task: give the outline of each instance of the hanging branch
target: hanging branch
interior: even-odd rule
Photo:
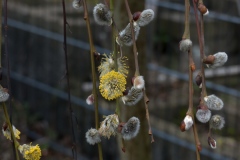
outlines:
[[[139,76],[140,75],[139,71],[138,58],[137,48],[136,43],[134,31],[133,24],[133,19],[131,11],[127,0],[125,0],[125,3],[129,19],[131,30],[133,42],[133,48],[135,63],[135,76]]]
[[[199,24],[200,23],[198,18],[197,5],[196,7],[197,0],[193,0],[194,12],[195,17],[196,21],[197,31],[199,44],[200,48],[201,66],[202,85],[201,102],[202,104],[204,101],[204,97],[207,96],[205,81],[205,74],[204,65],[203,61],[205,57],[204,48],[204,36],[203,32],[204,34],[203,23],[203,16],[201,13],[201,28]]]
[[[189,107],[187,113],[187,115],[191,116],[193,120],[193,127],[192,125],[193,129],[194,137],[196,148],[196,152],[197,160],[200,160],[200,153],[199,153],[201,150],[201,145],[199,140],[197,131],[196,124],[194,117],[193,108],[193,80],[192,82],[193,76],[193,72],[195,69],[195,67],[192,56],[192,50],[191,48],[188,52],[189,64]],[[190,0],[186,0],[188,1]]]
[[[17,142],[15,138],[14,134],[11,127],[12,127],[11,122],[12,124],[12,114],[11,97],[11,91],[10,74],[10,64],[9,60],[8,45],[8,25],[7,21],[8,17],[8,11],[7,0],[4,0],[4,27],[5,31],[4,38],[5,50],[7,70],[7,85],[9,96],[8,106],[9,108],[9,117],[8,114],[7,109],[5,103],[3,105],[5,116],[8,124],[11,129],[10,130],[13,141],[13,151],[15,159],[19,159],[18,150],[18,146],[16,142]],[[0,79],[2,79],[2,66],[0,61]],[[1,4],[1,10],[2,8],[2,2]],[[2,21],[0,21],[1,23],[2,25]],[[2,18],[1,14],[0,17]],[[2,34],[2,29],[1,32]],[[0,44],[1,46],[1,42]],[[1,58],[0,60],[1,62]],[[1,36],[2,38],[2,35]]]
[[[70,119],[72,135],[72,139],[73,143],[72,146],[72,150],[73,158],[76,159],[77,159],[77,153],[76,142],[74,129],[73,124],[73,115],[74,115],[71,104],[71,96],[70,91],[69,74],[68,62],[67,47],[66,30],[67,23],[66,18],[65,1],[66,0],[62,0],[63,14],[63,22],[64,38],[63,36],[64,40],[63,45],[65,57],[65,73],[66,71],[65,75],[67,80],[67,84],[68,100],[68,106],[70,115]]]
[[[201,151],[201,145],[198,136],[195,119],[194,120],[193,103],[193,71],[195,70],[195,66],[192,55],[192,43],[190,39],[190,26],[189,22],[190,8],[190,4],[189,0],[185,0],[185,26],[184,33],[182,37],[182,41],[180,43],[180,50],[188,53],[189,75],[189,81],[188,86],[189,92],[188,90],[189,102],[188,110],[186,114],[187,115],[181,125],[181,130],[184,131],[192,126],[193,130],[195,143],[196,147],[196,152],[197,160],[200,160],[200,156],[199,152]],[[189,120],[189,116],[191,117]]]
[[[139,76],[140,75],[138,61],[138,55],[136,43],[134,31],[133,22],[133,17],[127,0],[125,0],[126,9],[128,14],[131,30],[133,43],[133,48],[135,64],[135,77]],[[146,93],[145,88],[143,89],[144,95],[144,101],[146,112],[146,118],[148,122],[149,132],[150,137],[151,135],[151,143],[155,141],[154,140],[151,127],[150,122],[148,107],[149,98],[148,100]]]
[[[86,22],[88,33],[89,42],[90,46],[90,50],[91,64],[92,73],[93,85],[94,105],[95,111],[95,123],[96,129],[99,129],[99,121],[98,104],[97,90],[96,85],[96,73],[95,68],[94,53],[96,52],[93,44],[91,28],[90,27],[90,22],[88,12],[86,0],[83,0],[84,14],[84,19]],[[98,148],[99,160],[103,160],[102,147],[101,143],[98,143]]]
[[[0,80],[2,80],[2,26],[1,24],[0,27]],[[2,24],[2,3],[0,3],[0,23]]]
[[[13,141],[13,145],[14,149],[13,147],[15,158],[16,160],[20,160],[18,152],[18,148],[19,144],[17,141],[13,131],[12,125],[10,121],[10,119],[8,115],[9,115],[7,109],[5,102],[4,102],[1,104],[3,108],[6,121],[7,124],[11,134],[11,137]]]

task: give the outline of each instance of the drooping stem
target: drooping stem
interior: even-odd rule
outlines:
[[[205,76],[204,65],[203,61],[205,57],[204,48],[204,36],[203,19],[203,15],[201,15],[201,27],[200,27],[197,9],[196,2],[197,4],[196,0],[193,0],[194,11],[196,22],[198,38],[200,48],[201,66],[202,82],[202,87],[201,100],[202,104],[204,101],[204,97],[207,96],[205,81]]]
[[[193,130],[195,143],[196,149],[196,154],[197,160],[200,160],[200,155],[199,151],[201,150],[201,145],[199,140],[196,126],[193,109],[193,73],[194,69],[195,71],[195,66],[192,55],[192,50],[191,47],[188,51],[188,59],[189,69],[188,67],[189,74],[188,72],[189,76],[188,89],[189,103],[188,110],[186,114],[192,117],[193,121],[193,127],[192,125]],[[190,39],[190,30],[189,17],[190,5],[189,0],[185,0],[185,28],[184,33],[182,38],[185,39]]]
[[[12,113],[11,96],[12,98],[11,91],[10,74],[10,64],[8,48],[8,1],[6,0],[4,0],[4,28],[5,30],[4,39],[6,60],[7,77],[7,85],[9,96],[8,106],[9,110],[9,118],[11,124],[12,122]],[[16,160],[17,157],[16,152],[17,151],[14,151],[15,142],[13,140],[13,152]],[[2,78],[2,70],[0,70],[0,78]],[[1,42],[0,45],[2,45]],[[1,65],[0,67],[2,67]],[[1,23],[2,25],[2,22]]]
[[[192,81],[193,77],[193,72],[195,68],[195,67],[192,56],[192,51],[191,48],[188,52],[189,70],[189,107],[187,113],[187,115],[191,116],[193,120],[193,127],[192,125],[193,129],[194,137],[196,148],[196,152],[197,160],[200,160],[200,155],[199,151],[201,150],[201,145],[199,140],[197,131],[196,126],[195,120],[193,112],[193,79]]]
[[[151,143],[155,142],[154,141],[154,138],[152,132],[150,121],[150,119],[148,107],[149,100],[146,94],[146,90],[144,89],[143,93],[144,91],[144,100],[146,112],[146,118],[148,122],[148,126],[149,128],[148,133],[151,137]]]
[[[133,23],[133,19],[132,15],[128,2],[128,0],[125,0],[125,3],[127,11],[130,24],[132,37],[133,41],[133,48],[135,63],[135,76],[139,76],[140,75],[139,70],[138,59],[138,55],[136,43],[134,30]]]
[[[63,28],[64,34],[63,36],[64,40],[63,45],[65,57],[65,72],[66,72],[65,74],[67,82],[68,101],[68,105],[70,117],[70,121],[72,136],[73,145],[72,148],[73,158],[76,159],[77,159],[77,152],[75,135],[73,123],[73,112],[71,104],[71,95],[70,90],[69,73],[68,62],[67,47],[66,30],[67,23],[66,16],[65,4],[65,0],[62,0],[63,14]]]
[[[0,27],[0,80],[2,80],[2,26],[1,24]],[[0,3],[0,23],[2,24],[2,3]]]
[[[184,33],[182,37],[182,39],[190,39],[190,29],[189,26],[190,28],[189,22],[189,18],[190,8],[190,4],[189,0],[185,0],[185,26]]]
[[[90,26],[90,21],[89,19],[87,5],[86,0],[83,0],[84,14],[84,19],[86,22],[87,29],[88,33],[88,37],[90,46],[90,50],[91,64],[92,73],[93,85],[94,105],[95,111],[95,124],[97,130],[99,127],[99,121],[98,104],[97,90],[96,85],[96,75],[95,66],[94,55],[95,49],[93,43],[92,34]],[[98,148],[99,160],[103,160],[102,147],[101,143],[98,143]]]
[[[140,75],[138,61],[138,55],[136,43],[133,24],[133,19],[132,15],[128,2],[128,0],[125,0],[125,3],[127,11],[130,24],[132,36],[133,42],[133,48],[135,64],[135,76],[139,76]],[[145,89],[145,88],[143,89],[144,95],[144,102],[146,113],[146,118],[148,122],[149,132],[150,137],[151,135],[151,143],[155,141],[154,140],[151,128],[150,121],[148,106],[149,100],[146,94]]]
[[[114,59],[115,70],[117,73],[118,69],[118,56],[116,43],[115,40],[116,38],[115,29],[116,31],[115,26],[113,22],[111,26],[112,28],[112,47]],[[119,98],[117,98],[116,101],[116,107],[115,112],[118,116],[120,120],[120,111]],[[114,10],[113,12],[114,5],[113,0],[110,0],[110,10],[112,14],[112,18],[114,15]]]
[[[202,47],[201,60],[202,58],[201,62],[201,66],[202,80],[202,94],[201,99],[203,100],[204,97],[207,96],[206,86],[205,73],[205,67],[204,69],[205,63],[204,65],[203,60],[206,56],[205,55],[204,45],[205,47],[204,42],[205,44],[204,39],[204,26],[203,15],[201,15],[200,22],[201,26],[201,30],[200,34],[201,32]]]
[[[11,138],[12,138],[15,150],[14,154],[15,152],[15,158],[18,160],[20,160],[18,152],[18,148],[19,144],[18,141],[17,141],[13,131],[11,122],[10,121],[10,117],[9,119],[7,108],[5,103],[3,103],[1,104],[3,108],[6,121],[8,125],[8,127],[11,133]]]

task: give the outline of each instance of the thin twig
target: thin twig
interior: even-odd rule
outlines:
[[[129,19],[131,30],[133,42],[133,48],[135,63],[135,76],[139,76],[140,75],[139,70],[138,60],[138,56],[136,44],[134,29],[133,24],[133,19],[132,15],[128,2],[128,0],[125,0],[125,3]]]
[[[93,43],[92,34],[90,26],[90,21],[89,19],[87,5],[86,0],[83,0],[84,14],[84,19],[86,22],[88,33],[89,42],[90,46],[90,50],[91,64],[92,73],[93,85],[94,105],[95,109],[95,125],[97,130],[99,127],[99,120],[98,103],[97,91],[96,84],[96,73],[95,66],[94,55],[95,49]],[[101,143],[98,143],[98,148],[99,160],[103,160],[102,147]]]
[[[199,151],[201,150],[201,145],[199,140],[197,131],[196,124],[193,112],[193,80],[192,82],[193,76],[193,71],[194,69],[192,68],[195,68],[192,56],[192,52],[191,48],[188,52],[189,64],[189,107],[187,113],[187,115],[191,116],[193,120],[193,124],[194,123],[192,127],[193,127],[194,138],[196,147],[196,152],[197,160],[200,160],[200,155]]]
[[[143,90],[144,94],[144,100],[146,112],[146,118],[148,122],[148,126],[149,128],[148,133],[151,137],[151,143],[155,142],[154,141],[154,138],[152,132],[150,121],[150,119],[148,107],[149,99],[146,94],[146,90],[145,89]]]
[[[197,7],[196,5],[197,1],[195,0],[193,0],[194,11],[196,22],[198,38],[200,49],[201,62],[201,66],[202,82],[202,88],[201,99],[201,103],[205,102],[204,101],[204,97],[207,96],[205,81],[205,75],[203,59],[205,58],[204,49],[204,39],[203,35],[204,37],[203,21],[203,15],[201,15],[201,28],[200,28],[198,16]]]
[[[133,19],[132,15],[128,2],[128,0],[125,0],[125,3],[129,19],[131,30],[133,42],[133,48],[135,64],[135,77],[140,75],[138,61],[138,55],[136,43],[134,30],[133,23]],[[144,95],[144,101],[146,113],[146,118],[148,122],[149,132],[150,137],[151,135],[151,143],[155,141],[154,140],[151,128],[150,121],[148,106],[149,99],[148,98],[146,94],[145,89],[143,89]]]
[[[189,26],[190,28],[189,22],[189,18],[190,8],[190,4],[189,0],[185,0],[185,26],[184,33],[182,37],[182,39],[190,39],[190,29]]]
[[[8,1],[6,0],[4,0],[4,26],[5,32],[4,36],[5,52],[6,58],[7,78],[7,85],[9,96],[8,106],[9,110],[9,118],[11,124],[12,122],[12,113],[11,96],[12,98],[11,91],[10,74],[10,64],[8,48],[8,20],[7,22],[8,18]],[[13,141],[13,152],[15,159],[18,158],[19,158],[18,155],[18,151],[16,151],[16,147],[14,151],[15,144],[15,141]],[[1,74],[2,74],[2,70],[0,70],[1,73],[0,74]],[[0,75],[1,77],[2,75]]]
[[[65,0],[62,0],[63,14],[63,26],[64,34],[63,36],[64,40],[63,44],[65,57],[65,66],[66,76],[67,84],[68,100],[68,106],[70,115],[70,119],[72,135],[72,142],[73,140],[72,148],[73,158],[76,159],[77,159],[77,152],[75,134],[74,130],[73,117],[73,110],[71,104],[71,95],[70,90],[69,73],[68,62],[67,47],[66,30],[67,23],[66,16],[65,4]]]
[[[18,148],[19,144],[17,141],[12,128],[12,123],[11,125],[10,119],[8,115],[9,115],[7,109],[6,105],[7,104],[3,103],[1,104],[3,108],[6,121],[8,125],[8,127],[10,131],[12,140],[13,140],[14,150],[15,155],[15,159],[20,160],[18,152]]]
[[[188,51],[188,55],[189,71],[189,82],[188,86],[189,90],[188,97],[189,95],[189,105],[188,110],[186,114],[192,117],[193,121],[193,127],[192,125],[194,136],[195,144],[196,148],[196,152],[197,160],[200,160],[200,155],[199,151],[201,150],[201,145],[198,136],[197,127],[196,129],[196,124],[193,111],[193,75],[193,71],[195,70],[195,66],[192,55],[192,50],[191,47]],[[190,39],[190,26],[189,22],[190,10],[190,4],[189,0],[185,0],[185,28],[184,33],[182,39]]]
[[[2,25],[0,25],[0,80],[2,80]],[[0,3],[0,24],[2,24],[2,3]]]

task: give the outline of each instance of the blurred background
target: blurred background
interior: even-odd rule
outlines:
[[[10,0],[8,4],[8,48],[10,56],[12,95],[12,111],[13,123],[21,132],[21,143],[38,143],[42,147],[42,160],[66,160],[71,159],[72,153],[71,130],[69,120],[69,114],[67,98],[67,88],[65,74],[65,64],[63,46],[63,30],[62,5],[60,0]],[[117,138],[103,139],[103,155],[106,160],[132,159],[173,160],[189,160],[196,159],[195,153],[194,138],[191,130],[182,133],[178,127],[185,116],[188,105],[188,71],[187,56],[179,51],[178,45],[184,30],[184,0],[146,0],[144,1],[129,1],[132,13],[146,9],[153,9],[155,13],[155,18],[148,26],[142,27],[137,44],[139,53],[140,71],[144,76],[146,81],[146,90],[150,101],[149,106],[151,121],[155,142],[151,144],[147,130],[143,101],[132,107],[126,107],[121,102],[122,118],[126,120],[133,116],[139,117],[141,121],[141,127],[139,135],[133,140],[126,142],[127,153],[122,153],[117,142]],[[213,131],[213,136],[217,142],[217,149],[213,150],[208,145],[207,141],[208,125],[197,122],[197,127],[202,145],[201,160],[237,160],[240,156],[240,113],[239,109],[240,99],[240,32],[239,28],[240,20],[240,0],[221,1],[217,0],[209,0],[204,3],[211,13],[204,18],[205,22],[205,44],[206,54],[213,54],[223,50],[229,57],[228,61],[223,67],[215,69],[206,69],[207,89],[208,94],[214,94],[222,99],[225,103],[223,110],[212,112],[224,116],[226,123],[224,128],[220,131]],[[83,9],[73,9],[71,0],[66,0],[66,9],[69,28],[67,35],[71,94],[73,111],[77,119],[74,125],[77,141],[78,159],[89,160],[98,159],[97,146],[89,145],[85,139],[85,134],[88,129],[95,127],[94,108],[86,104],[85,99],[92,91],[90,58],[87,31],[83,15]],[[110,53],[112,49],[111,34],[111,28],[97,25],[93,20],[92,11],[95,4],[104,1],[88,0],[88,6],[95,47],[99,53]],[[123,29],[129,22],[123,1],[115,1],[115,20],[119,30]],[[193,13],[191,11],[191,38],[193,42],[193,57],[198,71],[200,66],[199,51],[195,20]],[[115,107],[114,102],[105,101],[99,93],[100,122],[103,120],[102,116],[114,113]],[[1,133],[0,159],[5,160],[13,159],[12,147]],[[122,54],[129,57],[130,74],[127,86],[131,86],[130,80],[134,69],[132,61],[133,53],[131,47],[125,47]],[[200,94],[199,88],[194,83],[194,106],[197,107]],[[3,110],[1,109],[0,125],[4,123]],[[6,76],[4,75],[2,85],[6,88]],[[6,67],[4,51],[3,53],[3,66]],[[99,60],[95,63],[99,66]]]

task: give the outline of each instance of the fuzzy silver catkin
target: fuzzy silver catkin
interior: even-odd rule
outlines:
[[[219,129],[219,130],[223,128],[225,123],[225,121],[223,117],[219,115],[215,115],[211,117],[210,122],[210,128],[215,129]]]
[[[106,25],[110,26],[112,23],[112,14],[110,10],[109,10],[107,6],[101,3],[100,3],[96,5],[93,10],[93,14],[95,22],[100,25]]]
[[[125,29],[120,32],[118,37],[116,39],[116,43],[117,41],[118,45],[121,45],[122,47],[123,44],[127,46],[131,46],[133,43],[132,34],[131,30],[130,23],[125,27]],[[137,40],[139,33],[140,29],[139,25],[135,22],[133,23],[135,38],[135,40]]]
[[[206,103],[206,104],[210,110],[221,110],[223,108],[224,104],[222,100],[213,94],[214,95],[212,95],[205,97],[204,98],[204,99]]]
[[[151,9],[147,9],[143,11],[142,11],[140,15],[140,16],[136,22],[137,22],[140,27],[144,26],[150,23],[154,18],[154,11]]]
[[[132,139],[133,138],[138,134],[140,127],[140,122],[138,118],[134,117],[132,117],[132,119],[131,117],[125,125],[124,123],[124,125],[121,132],[123,139],[128,140]]]
[[[128,106],[132,106],[136,104],[142,99],[143,95],[143,91],[140,89],[135,89],[133,86],[129,91],[127,95],[122,97],[122,100],[124,104]]]
[[[210,68],[214,68],[219,67],[223,65],[227,62],[228,58],[228,55],[224,52],[219,52],[213,55],[215,58],[214,62],[212,63],[214,64],[208,64],[207,66]]]
[[[6,89],[2,88],[0,88],[0,102],[4,102],[8,100],[9,99],[9,95],[6,91]]]
[[[92,128],[87,131],[85,136],[88,143],[92,145],[96,144],[97,143],[101,142],[101,137],[98,131],[98,130]]]
[[[191,49],[192,45],[192,41],[189,39],[183,39],[185,40],[181,40],[179,44],[179,47],[180,51],[184,52],[185,53],[186,53]]]
[[[208,110],[198,109],[196,113],[196,117],[201,123],[205,123],[209,121],[211,117],[211,111],[207,109]]]
[[[81,1],[82,0],[73,0],[72,4],[73,8],[78,9],[82,6]]]

